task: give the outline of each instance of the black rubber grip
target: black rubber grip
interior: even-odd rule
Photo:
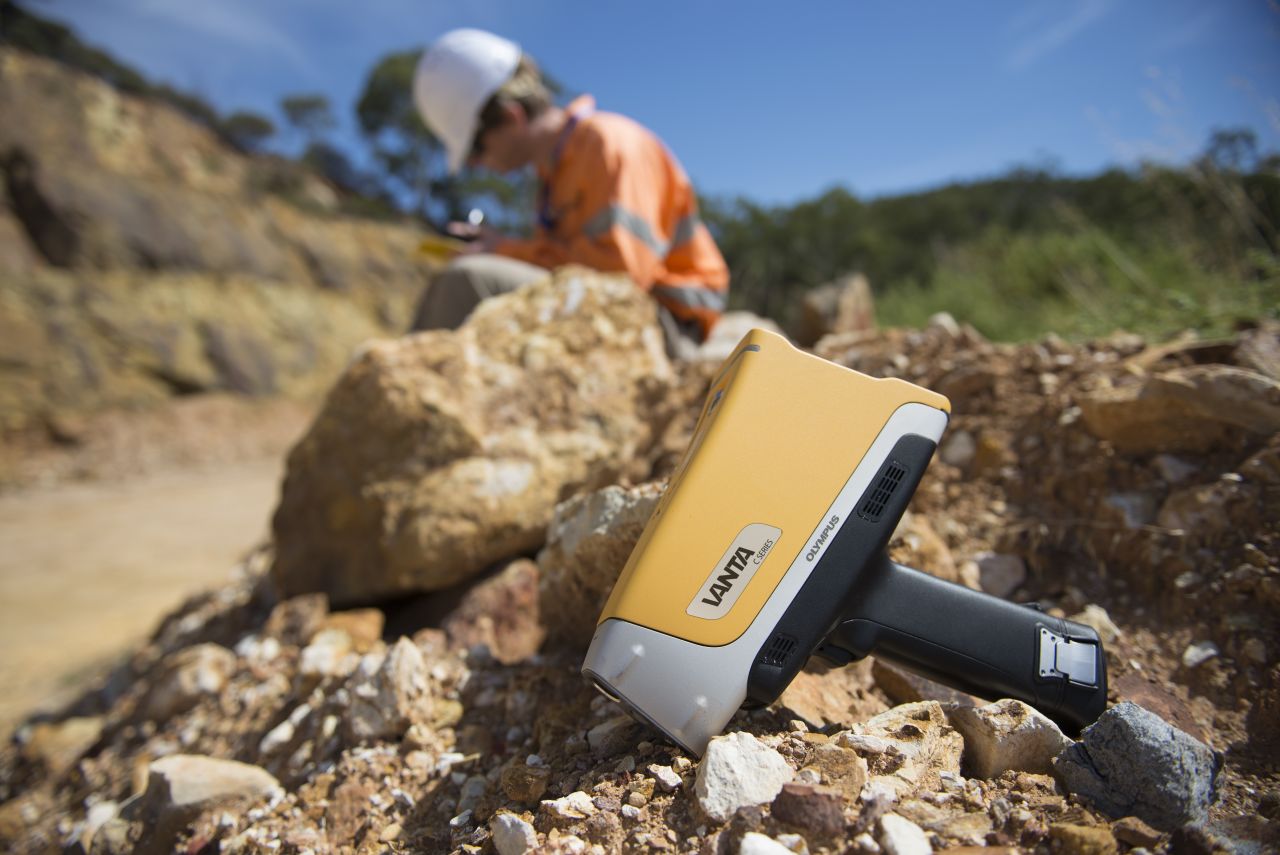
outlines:
[[[1095,630],[901,566],[882,555],[859,575],[856,589],[846,602],[846,617],[827,638],[825,654],[844,651],[853,659],[873,655],[899,664],[943,684],[986,698],[1010,697],[1024,701],[1074,731],[1095,721],[1105,708],[1107,695],[1105,653]],[[1054,642],[1058,641],[1092,666],[1072,677],[1052,667]]]

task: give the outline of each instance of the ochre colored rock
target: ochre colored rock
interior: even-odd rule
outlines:
[[[1089,431],[1099,438],[1111,441],[1117,448],[1133,453],[1208,450],[1223,440],[1234,429],[1265,436],[1280,431],[1280,381],[1246,369],[1222,365],[1198,365],[1169,371],[1146,378],[1139,383],[1101,390],[1079,400],[1083,420]]]
[[[428,332],[370,345],[339,380],[309,432],[292,451],[273,525],[278,549],[272,577],[286,594],[323,590],[339,605],[449,587],[498,561],[529,553],[541,546],[556,503],[575,493],[598,488],[635,474],[652,439],[648,401],[662,396],[672,377],[651,300],[627,280],[566,267],[555,276],[482,304],[459,330]]]

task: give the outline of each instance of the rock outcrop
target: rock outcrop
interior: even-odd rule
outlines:
[[[648,473],[647,450],[655,437],[650,405],[664,395],[674,376],[665,355],[652,301],[628,281],[568,267],[540,283],[483,303],[459,330],[430,332],[372,345],[359,356],[335,386],[313,427],[292,452],[274,524],[277,551],[273,576],[286,594],[323,590],[337,604],[450,587],[498,560],[536,551],[543,543],[557,503],[575,494]]]
[[[98,79],[7,47],[0,50],[0,237],[0,433],[43,431],[49,422],[112,408],[153,406],[178,395],[222,390],[249,395],[320,396],[341,370],[360,341],[402,331],[431,268],[414,253],[422,231],[412,226],[355,219],[337,213],[337,196],[326,183],[284,161],[242,155],[172,108],[122,94]]]

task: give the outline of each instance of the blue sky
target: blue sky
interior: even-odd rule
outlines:
[[[516,40],[571,90],[593,92],[601,108],[625,113],[654,129],[679,157],[701,191],[781,204],[809,198],[838,183],[862,197],[888,195],[997,174],[1017,165],[1049,165],[1070,175],[1151,160],[1178,164],[1200,152],[1214,127],[1249,127],[1265,150],[1280,150],[1280,6],[1273,0],[1056,0],[781,2],[486,0],[450,3],[412,0],[27,0],[33,10],[73,25],[84,40],[106,48],[154,78],[200,93],[222,111],[246,108],[274,115],[281,96],[306,92],[327,93],[344,123],[337,142],[359,148],[352,112],[368,70],[385,53],[425,44],[449,28],[477,25]]]

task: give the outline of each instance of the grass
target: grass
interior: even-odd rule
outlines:
[[[977,240],[941,254],[935,274],[926,282],[898,283],[876,295],[878,321],[885,326],[920,326],[935,312],[946,311],[994,340],[1017,341],[1037,339],[1051,332],[1072,339],[1098,337],[1123,328],[1157,340],[1190,328],[1207,337],[1227,333],[1242,323],[1280,315],[1280,259],[1264,250],[1253,250],[1243,258],[1212,262],[1194,256],[1195,241],[1167,241],[1145,245],[1124,245],[1098,229],[1087,227],[1045,234],[1014,234],[991,230]]]

